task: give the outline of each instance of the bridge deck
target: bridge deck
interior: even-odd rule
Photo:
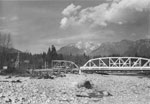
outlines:
[[[82,67],[79,69],[84,70],[150,70],[150,67]]]

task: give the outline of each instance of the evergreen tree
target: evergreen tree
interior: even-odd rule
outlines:
[[[56,60],[58,55],[57,54],[56,49],[54,45],[52,45],[52,51],[51,52],[52,60]]]
[[[48,49],[46,61],[48,62],[48,66],[50,67],[52,59],[52,52],[50,48],[50,46]]]
[[[47,53],[43,52],[42,57],[44,64],[46,61],[46,54]]]
[[[58,60],[63,60],[64,58],[62,54],[58,54],[57,57]]]

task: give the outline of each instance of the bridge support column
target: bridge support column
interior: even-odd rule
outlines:
[[[82,72],[80,68],[79,70],[79,74],[82,74]]]

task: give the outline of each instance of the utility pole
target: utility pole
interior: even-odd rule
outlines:
[[[150,2],[148,5],[148,22],[147,20],[148,24],[148,35],[147,33],[148,37],[147,35],[148,39],[150,39]]]
[[[18,52],[15,64],[15,68],[18,68],[19,70],[20,58],[20,52]]]

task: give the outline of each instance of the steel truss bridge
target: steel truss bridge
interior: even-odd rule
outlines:
[[[150,71],[150,59],[146,58],[136,57],[102,57],[100,58],[90,59],[84,66],[80,67],[81,71],[90,70],[88,71],[92,70],[95,71],[93,70],[102,71],[127,71],[127,70],[132,71]]]
[[[55,74],[59,74],[63,72],[64,73],[78,73],[79,72],[79,68],[75,63],[71,61],[61,60],[52,60],[51,65],[52,63],[52,68],[48,69],[50,68],[46,69],[41,69],[31,70],[31,74],[34,76],[39,75],[37,76],[41,76],[44,75],[42,76],[47,75],[53,75],[55,72]]]
[[[63,72],[68,73],[69,72],[74,73],[79,72],[79,68],[75,63],[71,61],[61,60],[52,60],[52,66],[53,72]]]
[[[79,68],[75,63],[71,61],[61,60],[52,60],[52,67],[55,68],[67,68],[71,69],[75,68]]]
[[[146,58],[138,57],[100,57],[102,58],[97,58],[91,59],[85,63],[82,67],[79,68],[75,63],[71,61],[61,60],[52,60],[52,68],[53,72],[57,71],[58,72],[77,72],[82,73],[80,72],[97,73],[102,73],[123,72],[134,72],[132,73],[139,72],[143,72],[150,73],[150,59]]]

